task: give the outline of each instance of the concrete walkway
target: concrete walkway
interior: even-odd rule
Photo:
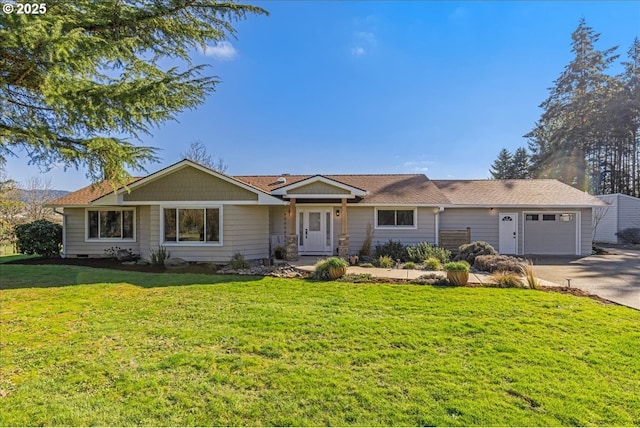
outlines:
[[[640,250],[612,248],[605,249],[612,254],[596,255],[581,258],[556,256],[533,257],[535,275],[559,286],[568,286],[567,278],[571,280],[571,286],[620,304],[640,310]]]

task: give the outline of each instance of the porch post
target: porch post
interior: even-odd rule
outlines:
[[[296,233],[296,198],[291,198],[290,200],[288,218],[289,225],[288,230],[285,234],[285,259],[288,261],[294,261],[298,260],[298,236]]]
[[[348,234],[347,225],[347,199],[342,197],[341,216],[341,234],[339,235],[338,252],[338,256],[343,258],[348,259],[349,255],[350,238]]]

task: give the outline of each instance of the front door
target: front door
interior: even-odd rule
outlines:
[[[499,248],[498,250],[500,254],[517,254],[517,213],[499,213]]]
[[[299,232],[301,235],[299,252],[309,254],[321,254],[331,252],[331,211],[326,209],[306,209],[299,212]]]

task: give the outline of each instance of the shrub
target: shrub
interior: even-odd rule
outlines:
[[[358,274],[347,274],[337,280],[337,281],[341,282],[360,283],[370,283],[375,281],[372,275],[367,273],[362,273]]]
[[[359,256],[362,257],[366,257],[371,256],[371,250],[372,252],[371,246],[372,244],[373,232],[371,224],[369,223],[366,227],[365,234],[365,238],[359,252]]]
[[[330,257],[320,261],[316,264],[315,269],[313,276],[315,279],[326,280],[330,279],[329,272],[330,268],[346,268],[350,265],[343,259],[338,257]]]
[[[466,261],[472,266],[476,257],[482,255],[498,255],[497,251],[489,244],[483,241],[475,241],[469,244],[464,244],[459,247],[459,252],[455,259],[455,260],[460,261]]]
[[[524,285],[519,275],[515,273],[511,272],[494,272],[491,276],[492,284],[498,287],[505,288],[523,288]]]
[[[417,269],[418,267],[415,262],[410,261],[408,262],[407,262],[403,265],[403,269]]]
[[[380,256],[378,259],[378,266],[382,268],[390,268],[394,266],[395,262],[395,260],[388,256]]]
[[[236,251],[231,258],[229,263],[229,267],[234,270],[248,269],[250,266],[250,264],[241,253],[237,252]]]
[[[526,282],[528,287],[532,289],[540,289],[540,284],[537,278],[535,277],[533,269],[533,263],[529,260],[527,260],[522,272],[525,277]]]
[[[165,260],[169,259],[171,255],[167,248],[163,246],[159,246],[159,247],[150,249],[150,260],[152,265],[163,265]]]
[[[451,256],[451,252],[443,248],[439,247],[427,242],[422,242],[412,246],[406,247],[406,254],[407,260],[419,263],[429,258],[437,258],[441,263],[445,263],[449,261]]]
[[[17,240],[17,248],[20,253],[27,254],[36,254],[47,258],[59,255],[62,243],[62,226],[47,220],[37,220],[30,223],[18,225],[14,228]]]
[[[398,260],[403,261],[407,261],[406,253],[406,249],[404,245],[399,241],[394,241],[390,239],[387,243],[381,245],[377,244],[375,249],[377,257],[383,256],[387,256],[391,258],[395,261]]]
[[[480,271],[491,272],[501,271],[504,272],[509,272],[521,274],[527,263],[522,259],[516,257],[500,255],[481,255],[476,257],[473,266]]]
[[[640,244],[640,228],[627,228],[617,232],[616,233],[617,236],[624,241],[630,244]]]
[[[439,285],[443,286],[445,285],[449,285],[449,281],[445,278],[439,275],[434,273],[422,275],[421,276],[410,281],[411,284],[422,285]]]
[[[446,271],[464,271],[469,272],[470,270],[470,264],[465,261],[452,261],[454,262],[449,262],[445,264],[444,263],[443,269]]]
[[[440,269],[441,261],[438,259],[434,257],[430,257],[423,261],[423,263],[424,269],[429,270],[438,270]]]

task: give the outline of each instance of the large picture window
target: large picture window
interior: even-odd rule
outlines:
[[[416,217],[414,209],[377,209],[376,223],[376,227],[381,228],[396,227],[416,228]]]
[[[135,240],[135,217],[133,209],[120,209],[118,210],[89,210],[87,213],[87,239],[127,240]]]
[[[220,208],[164,208],[164,242],[196,242],[220,244]]]

